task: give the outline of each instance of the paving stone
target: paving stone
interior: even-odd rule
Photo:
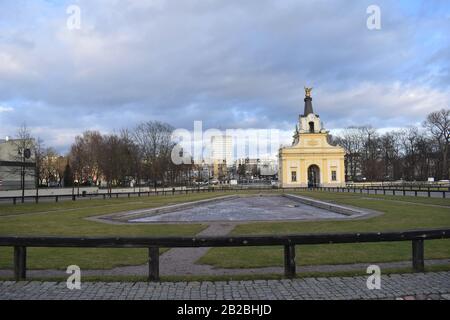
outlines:
[[[130,300],[134,299],[151,300],[160,300],[167,299],[182,300],[201,299],[208,300],[223,299],[227,300],[234,299],[268,300],[285,299],[299,299],[303,300],[322,299],[339,300],[346,299],[435,300],[445,299],[450,301],[450,272],[439,272],[435,273],[426,273],[382,276],[382,290],[369,290],[366,286],[366,277],[311,278],[288,280],[268,280],[216,282],[145,283],[147,282],[125,283],[83,282],[81,290],[68,290],[65,282],[14,282],[8,281],[0,282],[0,299],[24,299],[92,300],[97,299]]]

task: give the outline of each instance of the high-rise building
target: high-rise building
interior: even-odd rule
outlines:
[[[232,165],[233,159],[233,141],[232,136],[223,135],[211,136],[211,153],[212,169],[212,174],[215,179],[222,180],[226,180],[228,177],[228,167]]]
[[[211,159],[219,161],[226,161],[227,165],[231,165],[233,161],[233,141],[232,136],[223,135],[211,136]]]

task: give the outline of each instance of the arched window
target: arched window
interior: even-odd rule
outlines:
[[[314,124],[315,123],[311,121],[310,123],[309,121],[309,131],[310,133],[314,133],[315,131]]]

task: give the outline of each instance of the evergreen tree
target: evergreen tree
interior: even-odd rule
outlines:
[[[73,173],[71,168],[68,162],[65,168],[63,177],[64,187],[72,187],[74,182],[73,179]]]

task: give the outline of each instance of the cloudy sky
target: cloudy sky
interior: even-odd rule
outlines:
[[[295,127],[296,119],[303,109],[304,85],[313,86],[313,105],[328,129],[337,130],[346,126],[368,124],[378,128],[396,128],[420,124],[428,112],[450,107],[450,1],[418,1],[344,0],[340,1],[302,0],[86,0],[58,1],[0,0],[0,137],[13,136],[23,122],[48,145],[64,152],[77,134],[89,129],[108,133],[123,128],[132,128],[142,121],[157,120],[167,122],[178,128],[192,129],[194,120],[202,120],[204,128],[274,128],[289,132]],[[366,8],[374,3],[381,8],[381,30],[368,30]],[[69,5],[77,5],[81,11],[80,29],[68,29],[66,21],[72,17],[66,12]]]

